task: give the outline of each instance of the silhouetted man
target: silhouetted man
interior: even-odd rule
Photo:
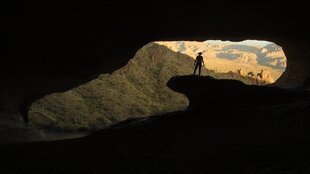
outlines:
[[[198,66],[199,70],[199,77],[201,74],[201,69],[203,64],[204,66],[204,61],[202,55],[201,57],[202,53],[203,52],[199,52],[197,57],[196,58],[194,65],[195,65],[194,76],[195,74]]]

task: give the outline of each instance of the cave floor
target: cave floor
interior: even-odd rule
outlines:
[[[50,141],[60,140],[73,139],[84,137],[91,134],[91,132],[87,131],[76,131],[72,132],[64,131],[46,130],[43,131],[43,132],[47,140]]]
[[[215,108],[207,110],[192,110],[169,113],[163,115],[150,117],[146,119],[139,119],[103,130],[83,138],[68,140],[10,145],[0,145],[0,165],[1,173],[113,173],[187,173],[191,172],[202,173],[310,173],[310,142],[307,138],[310,133],[310,120],[307,100],[299,103],[294,103],[284,106],[257,107],[253,106],[238,106],[228,109]]]

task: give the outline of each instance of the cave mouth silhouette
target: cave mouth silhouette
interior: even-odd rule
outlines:
[[[202,76],[209,76],[219,79],[231,79],[240,81],[248,85],[264,85],[272,83],[285,71],[286,65],[286,57],[281,47],[271,42],[265,41],[247,40],[239,42],[235,42],[216,40],[198,41],[153,41],[145,45],[136,52],[135,56],[131,58],[125,66],[115,71],[111,74],[101,74],[95,79],[70,90],[64,92],[54,93],[48,95],[33,102],[28,112],[30,128],[44,131],[46,137],[51,140],[77,137],[87,135],[87,133],[92,132],[131,120],[171,112],[185,110],[189,105],[189,99],[183,94],[173,91],[167,87],[167,82],[174,76],[192,75],[194,68],[194,62],[198,52],[201,52],[206,66],[202,68]],[[258,76],[262,69],[273,75],[278,75],[270,79],[263,77]]]
[[[202,69],[202,76],[211,76],[217,79],[231,79],[241,81],[248,85],[265,85],[274,82],[284,71],[286,67],[286,58],[281,47],[271,42],[265,41],[248,40],[240,42],[235,42],[215,40],[209,40],[204,42],[188,41],[156,41],[148,43],[138,50],[133,58],[123,67],[115,71],[111,74],[102,74],[95,79],[78,87],[65,92],[51,94],[40,99],[34,102],[29,110],[30,125],[40,129],[44,129],[74,131],[95,131],[129,119],[144,117],[170,112],[185,110],[189,105],[188,98],[183,95],[170,90],[167,86],[167,82],[175,75],[183,76],[192,74],[194,69],[194,62],[198,52],[202,52],[204,57],[206,66]],[[262,78],[257,76],[261,71],[261,69],[268,70],[270,74],[276,74],[277,76],[271,80]],[[248,74],[252,71],[253,77]]]

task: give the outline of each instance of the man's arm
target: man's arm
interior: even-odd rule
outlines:
[[[202,56],[202,64],[204,67],[204,58]]]

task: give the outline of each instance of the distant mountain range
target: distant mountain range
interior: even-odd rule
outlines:
[[[264,41],[254,41],[248,40],[243,42],[215,41],[196,42],[188,41],[179,41],[159,42],[155,42],[161,45],[163,45],[172,50],[178,52],[188,55],[193,58],[196,57],[198,52],[202,52],[205,62],[206,67],[217,72],[223,72],[236,71],[237,69],[241,69],[246,72],[252,72],[257,73],[263,70],[270,72],[271,77],[276,81],[285,70],[286,66],[286,58],[284,53],[281,47],[273,43]]]

